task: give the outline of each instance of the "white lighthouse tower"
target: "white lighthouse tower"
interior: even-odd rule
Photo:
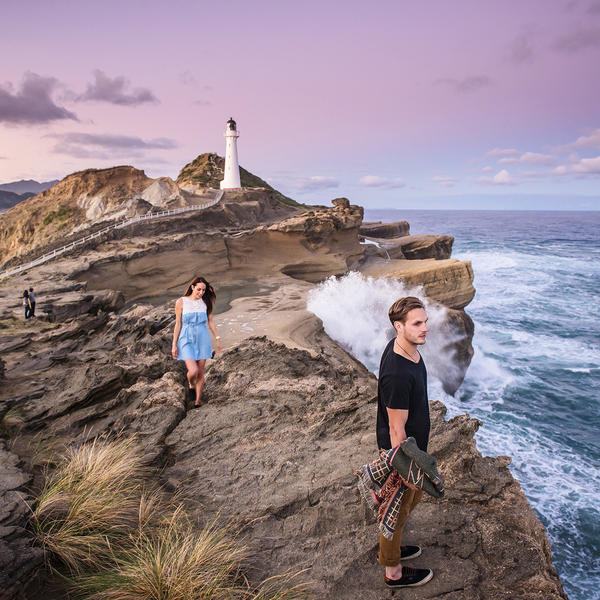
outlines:
[[[241,189],[240,174],[237,150],[237,140],[239,133],[236,126],[236,122],[231,118],[227,121],[224,136],[226,140],[226,147],[224,173],[224,178],[220,183],[220,189]]]

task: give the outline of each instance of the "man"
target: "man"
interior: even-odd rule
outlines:
[[[417,346],[425,344],[427,331],[427,315],[422,302],[417,297],[405,297],[396,301],[389,309],[389,317],[397,336],[387,344],[381,359],[378,388],[377,442],[380,449],[389,449],[397,446],[408,437],[413,436],[420,450],[427,451],[430,423],[427,389],[427,372]],[[387,586],[393,588],[415,587],[427,583],[433,576],[431,569],[414,569],[402,566],[401,561],[415,558],[421,554],[420,546],[401,546],[402,531],[409,515],[423,496],[422,490],[407,489],[403,496],[392,541],[380,534],[379,564],[386,567],[384,580]]]
[[[36,299],[33,287],[30,287],[29,289],[30,311],[29,317],[35,317],[35,313]]]

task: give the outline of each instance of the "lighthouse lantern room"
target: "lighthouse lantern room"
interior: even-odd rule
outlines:
[[[220,183],[220,189],[241,189],[240,174],[237,150],[237,139],[240,135],[233,117],[227,121],[224,136],[226,140],[226,147],[224,173],[224,178]]]

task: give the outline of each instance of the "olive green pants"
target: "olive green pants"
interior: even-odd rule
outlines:
[[[421,499],[423,495],[423,490],[413,490],[409,488],[405,492],[401,502],[394,534],[391,540],[386,539],[380,532],[380,541],[378,559],[378,563],[384,566],[397,566],[401,560],[401,545],[403,529],[409,516]]]

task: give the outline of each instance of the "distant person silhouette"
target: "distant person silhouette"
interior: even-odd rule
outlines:
[[[204,383],[205,359],[212,358],[213,354],[209,328],[215,338],[217,347],[217,353],[221,352],[220,336],[218,336],[212,315],[216,297],[213,287],[202,277],[195,277],[191,282],[184,296],[179,298],[176,302],[175,309],[176,321],[174,331],[172,347],[172,357],[185,362],[187,368],[188,396],[194,400],[194,407],[199,407]]]
[[[30,317],[35,317],[36,298],[33,287],[29,287],[29,298],[31,309],[30,313]]]
[[[23,294],[23,298],[24,316],[26,320],[30,318],[32,314],[32,308],[28,290],[24,290]]]

